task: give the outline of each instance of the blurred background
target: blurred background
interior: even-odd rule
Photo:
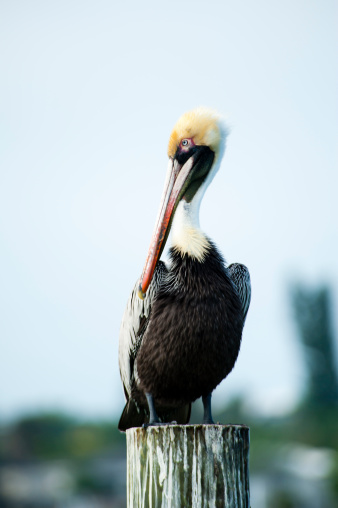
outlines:
[[[117,361],[119,325],[128,296],[143,267],[161,194],[167,164],[166,147],[172,127],[182,113],[201,104],[219,110],[231,128],[222,168],[205,195],[200,214],[202,229],[213,239],[229,262],[245,262],[251,273],[253,293],[239,358],[233,372],[214,392],[215,417],[222,423],[245,423],[251,426],[251,508],[330,508],[338,505],[338,384],[337,311],[338,264],[337,137],[338,131],[337,4],[334,0],[230,1],[113,2],[108,0],[2,1],[0,5],[0,218],[1,308],[0,331],[0,507],[91,508],[125,507],[125,437],[116,430],[124,402]],[[200,421],[201,403],[195,403],[192,421]]]

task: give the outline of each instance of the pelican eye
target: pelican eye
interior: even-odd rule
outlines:
[[[189,140],[185,139],[182,141],[182,146],[187,146],[188,145],[188,141]]]

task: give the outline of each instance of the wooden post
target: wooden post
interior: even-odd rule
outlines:
[[[249,428],[241,425],[170,425],[151,427],[147,429],[135,428],[127,430],[127,508],[249,508]]]

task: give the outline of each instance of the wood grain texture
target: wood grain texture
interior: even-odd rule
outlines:
[[[191,425],[187,426],[171,425],[147,428],[133,428],[127,430],[127,508],[249,508],[249,428],[241,425]]]

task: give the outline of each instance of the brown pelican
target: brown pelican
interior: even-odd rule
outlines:
[[[227,266],[213,242],[199,228],[199,207],[205,191],[219,168],[225,147],[226,131],[220,118],[214,111],[204,108],[198,108],[183,115],[176,124],[171,134],[168,147],[169,164],[160,208],[143,273],[132,292],[123,317],[119,339],[119,364],[121,377],[127,402],[119,423],[120,430],[143,425],[158,425],[166,422],[189,423],[191,402],[202,396],[204,408],[204,423],[213,423],[211,411],[211,395],[216,386],[229,374],[235,364],[239,351],[243,327],[250,302],[251,289],[249,272],[244,265],[234,264]],[[171,228],[172,245],[169,255],[171,262],[167,265],[159,259]]]

